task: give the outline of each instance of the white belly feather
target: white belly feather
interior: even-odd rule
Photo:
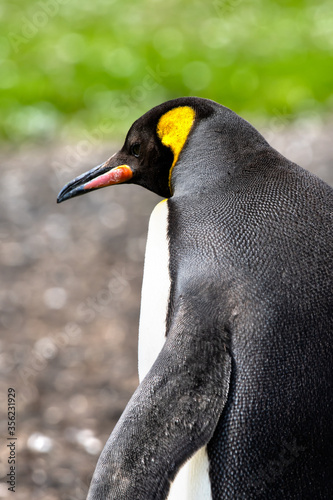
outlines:
[[[154,363],[165,342],[166,322],[170,289],[169,260],[169,248],[167,235],[168,225],[168,202],[164,200],[156,206],[151,215],[149,226],[146,250],[142,291],[139,333],[139,378],[141,382]],[[173,482],[167,500],[212,500],[208,471],[209,465],[206,447],[203,447],[189,460],[181,468]]]
[[[166,324],[166,320],[170,289],[169,262],[169,250],[167,237],[168,213],[167,201],[165,199],[156,206],[151,215],[149,224],[145,258],[143,282],[141,298],[141,305],[139,331],[139,346],[138,350],[139,360],[139,378],[141,382],[148,372],[155,361],[165,342]]]
[[[209,477],[209,464],[206,446],[204,446],[195,453],[192,458],[187,461],[181,468],[171,486],[167,500],[212,500],[211,487]]]

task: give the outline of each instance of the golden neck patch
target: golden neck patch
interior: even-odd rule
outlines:
[[[174,157],[172,165],[169,174],[169,188],[170,186],[172,170],[178,159],[180,153],[185,143],[195,118],[195,112],[190,106],[182,106],[174,108],[162,115],[157,125],[157,133],[163,145],[167,146],[172,150]]]

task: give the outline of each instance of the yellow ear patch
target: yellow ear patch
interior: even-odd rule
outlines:
[[[180,153],[185,143],[195,118],[195,112],[190,106],[181,106],[172,109],[161,116],[161,117],[157,125],[157,134],[163,144],[172,150],[174,157],[169,176],[169,185],[170,187],[171,176],[173,168],[177,161]]]

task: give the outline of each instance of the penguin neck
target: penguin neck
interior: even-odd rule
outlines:
[[[262,156],[257,148],[255,151],[244,151],[241,155],[229,154],[226,150],[218,156],[208,154],[203,158],[197,157],[191,162],[191,167],[187,161],[184,165],[181,161],[175,168],[172,179],[172,190],[173,196],[202,196],[203,194],[214,193],[218,191],[226,191],[233,186],[243,176],[247,176],[261,168],[260,166],[261,162],[260,158],[264,159],[266,149],[263,148],[261,152],[264,153]]]
[[[244,121],[243,127],[238,128],[230,133],[230,123],[228,134],[225,129],[208,127],[204,132],[198,128],[192,136],[184,151],[182,156],[175,166],[171,181],[173,196],[194,195],[200,193],[214,192],[218,189],[223,189],[234,183],[236,178],[243,173],[260,168],[261,158],[265,158],[268,150],[274,151],[266,141],[251,125]]]

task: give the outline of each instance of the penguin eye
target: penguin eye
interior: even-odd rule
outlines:
[[[136,157],[139,157],[140,153],[140,151],[141,145],[138,143],[136,143],[131,146],[131,154]]]

